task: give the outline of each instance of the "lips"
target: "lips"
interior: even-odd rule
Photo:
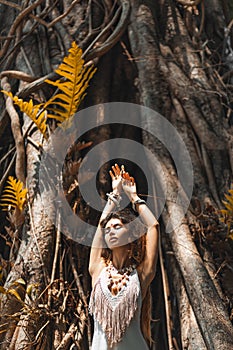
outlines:
[[[112,243],[116,242],[118,239],[115,237],[113,237],[109,239],[109,242]]]

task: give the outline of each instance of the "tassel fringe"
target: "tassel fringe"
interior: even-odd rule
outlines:
[[[101,324],[102,328],[106,335],[108,343],[111,349],[113,345],[121,340],[134,315],[136,311],[138,306],[139,286],[138,279],[136,280],[132,278],[124,289],[115,296],[107,296],[101,283],[101,275],[95,285],[92,291],[90,300],[89,309],[90,312],[99,323]],[[106,283],[104,283],[106,289],[108,288]]]

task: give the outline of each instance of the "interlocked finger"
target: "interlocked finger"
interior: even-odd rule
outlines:
[[[130,177],[130,181],[132,182],[133,185],[135,182],[135,181],[134,177]]]

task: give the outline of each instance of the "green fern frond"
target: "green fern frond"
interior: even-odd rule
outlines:
[[[15,104],[19,107],[21,111],[29,116],[46,139],[47,139],[47,135],[46,132],[47,128],[46,121],[46,111],[44,110],[41,112],[43,105],[41,104],[34,105],[32,99],[28,102],[24,101],[16,96],[13,96],[11,92],[8,92],[4,90],[2,90],[2,92],[11,98]]]
[[[13,208],[19,207],[17,208],[21,211],[22,211],[26,201],[26,197],[28,190],[25,188],[23,188],[23,183],[19,180],[15,179],[11,176],[9,176],[8,183],[8,184],[5,188],[4,192],[1,199],[2,203],[0,203],[0,206],[7,207],[2,210],[7,210],[10,205]]]
[[[64,81],[58,80],[54,82],[50,80],[46,80],[46,82],[58,88],[60,91],[55,95],[44,105],[44,109],[48,111],[47,117],[55,119],[62,122],[73,116],[77,110],[80,104],[83,99],[90,80],[94,74],[96,70],[92,66],[88,68],[84,66],[84,61],[82,58],[82,50],[73,41],[72,46],[69,50],[68,56],[63,59],[63,61],[55,72],[61,76]]]

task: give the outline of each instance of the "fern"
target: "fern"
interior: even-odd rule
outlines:
[[[47,128],[46,119],[49,118],[55,119],[62,123],[63,121],[67,120],[74,115],[83,99],[90,80],[96,71],[92,66],[88,68],[84,66],[84,61],[82,58],[82,50],[73,41],[72,46],[69,50],[69,54],[63,61],[55,72],[61,76],[63,81],[59,79],[54,82],[50,80],[46,80],[47,83],[58,88],[60,91],[45,103],[34,105],[32,99],[28,102],[24,101],[16,96],[13,96],[12,93],[2,90],[3,93],[12,99],[15,104],[20,108],[21,112],[25,113],[31,118],[46,139],[47,137]]]
[[[8,92],[4,90],[2,90],[2,92],[11,98],[16,105],[20,108],[21,112],[22,112],[28,115],[36,125],[45,138],[47,138],[46,130],[47,128],[45,114],[46,116],[46,111],[41,112],[42,108],[42,104],[33,105],[33,101],[31,100],[28,102],[24,101],[16,96],[13,96],[11,92]]]
[[[231,189],[227,192],[230,194],[225,194],[225,199],[226,197],[227,201],[222,201],[225,207],[225,209],[220,210],[221,213],[223,217],[222,217],[221,221],[225,222],[227,224],[228,228],[228,238],[232,239],[233,241],[233,232],[231,232],[231,228],[233,224],[233,189]]]
[[[3,203],[0,203],[0,205],[7,208],[2,209],[7,211],[9,206],[13,207],[11,208],[16,208],[16,207],[21,211],[22,211],[26,201],[26,196],[28,191],[25,187],[23,190],[23,183],[19,180],[15,179],[11,176],[9,176],[8,183],[9,184],[5,189],[1,199]]]
[[[48,102],[44,104],[44,107],[48,112],[47,118],[53,118],[61,122],[66,120],[74,115],[78,108],[85,95],[86,90],[89,82],[96,70],[92,66],[88,68],[84,66],[84,61],[82,58],[82,50],[73,41],[72,46],[69,50],[69,55],[65,57],[63,61],[55,72],[61,76],[65,81],[58,80],[54,82],[50,80],[46,80],[46,82],[58,88],[60,91],[51,98]]]
[[[21,289],[23,292],[26,284],[24,280],[21,278],[20,278],[10,284],[9,288],[6,288],[2,286],[0,286],[0,294],[4,294],[9,296],[13,296],[24,305],[26,305],[25,304],[22,299],[19,293]]]

